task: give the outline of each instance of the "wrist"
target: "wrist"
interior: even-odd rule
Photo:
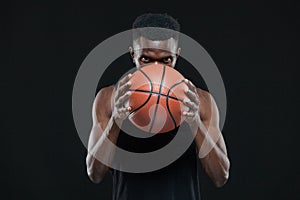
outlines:
[[[121,129],[123,122],[123,120],[118,118],[114,116],[112,116],[113,125],[112,126],[113,129]]]
[[[195,120],[193,120],[189,122],[188,121],[189,126],[194,134],[195,133],[196,133],[201,124],[201,120],[198,114],[194,119]]]

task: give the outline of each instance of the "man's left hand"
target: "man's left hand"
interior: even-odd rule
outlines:
[[[197,92],[197,90],[195,86],[190,80],[186,79],[185,78],[185,83],[188,87],[189,88],[185,91],[186,97],[183,101],[183,104],[188,107],[187,111],[183,111],[182,115],[185,117],[185,121],[192,127],[193,127],[197,126],[200,121],[200,103],[199,96]]]

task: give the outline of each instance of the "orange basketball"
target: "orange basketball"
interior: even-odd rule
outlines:
[[[130,81],[131,83],[130,91],[132,91],[132,94],[129,99],[129,106],[131,106],[131,111],[128,119],[137,127],[145,132],[156,133],[163,133],[174,129],[180,125],[184,120],[182,113],[186,108],[182,102],[185,96],[185,91],[188,87],[184,82],[184,78],[178,71],[171,67],[161,64],[156,64],[152,63],[138,69],[133,73]]]

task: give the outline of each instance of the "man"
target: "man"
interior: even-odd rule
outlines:
[[[176,130],[163,134],[159,134],[147,139],[131,137],[120,129],[129,114],[131,109],[128,105],[128,100],[130,96],[130,83],[131,73],[120,80],[116,86],[112,85],[101,89],[96,96],[93,107],[93,125],[88,146],[88,153],[86,161],[88,177],[95,183],[101,182],[106,173],[110,171],[113,178],[113,199],[174,199],[172,200],[181,199],[200,199],[199,179],[197,165],[197,161],[200,161],[205,172],[217,187],[221,187],[227,182],[229,175],[229,161],[227,154],[226,146],[219,127],[219,118],[218,109],[213,98],[208,92],[194,86],[192,82],[186,79],[185,83],[189,88],[186,92],[186,96],[183,102],[189,109],[182,113],[192,133],[195,137],[193,142],[188,149],[180,158],[168,166],[156,171],[144,173],[130,173],[112,169],[96,159],[98,153],[106,156],[108,160],[113,160],[114,154],[114,149],[108,146],[105,140],[107,139],[124,149],[134,152],[149,152],[160,148],[172,140]],[[162,63],[170,67],[174,67],[180,52],[178,45],[178,34],[169,33],[150,33],[135,31],[133,38],[133,45],[129,48],[133,61],[137,68],[142,68],[144,64],[155,62]],[[137,17],[133,25],[134,29],[146,27],[158,27],[180,32],[180,25],[174,18],[166,14],[158,14],[148,13]]]

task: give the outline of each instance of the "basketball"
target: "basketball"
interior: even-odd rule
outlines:
[[[184,77],[178,71],[171,67],[162,64],[152,63],[138,69],[133,73],[130,81],[131,85],[130,90],[132,93],[129,99],[129,106],[132,108],[128,118],[134,125],[143,131],[156,134],[157,133],[164,133],[172,130],[179,126],[184,120],[182,113],[187,107],[182,102],[185,96],[185,90],[189,88],[184,82]]]

